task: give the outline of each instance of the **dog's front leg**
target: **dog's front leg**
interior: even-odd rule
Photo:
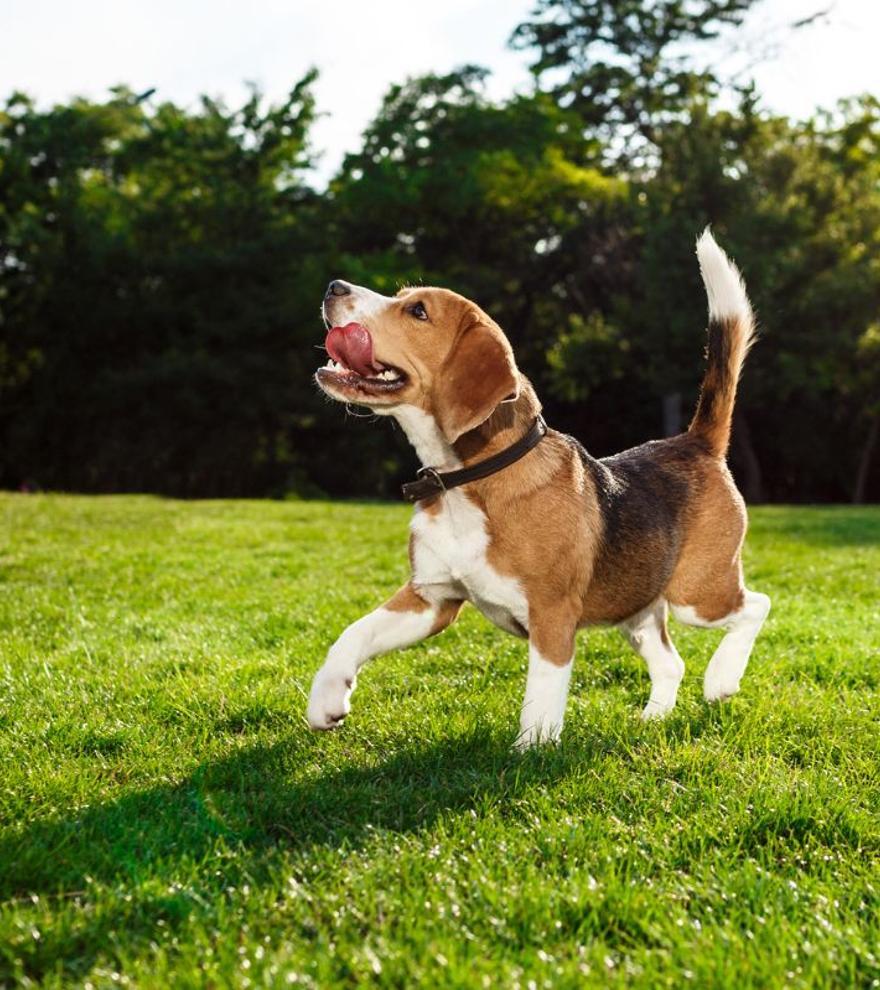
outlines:
[[[534,611],[530,619],[529,662],[526,689],[521,715],[520,730],[515,746],[522,751],[541,742],[557,742],[562,730],[572,668],[575,642],[576,624],[570,617],[546,612],[535,618]]]
[[[307,713],[310,726],[317,730],[332,729],[341,723],[350,710],[350,696],[354,689],[359,668],[370,659],[380,654],[409,646],[444,629],[456,618],[462,601],[446,600],[434,605],[420,595],[411,584],[407,584],[383,605],[350,625],[331,647],[324,664],[316,674],[312,684]]]

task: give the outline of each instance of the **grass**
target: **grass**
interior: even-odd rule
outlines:
[[[738,698],[711,709],[700,700],[700,677],[719,635],[675,626],[672,633],[689,668],[676,711],[665,723],[644,725],[635,718],[649,691],[644,666],[612,629],[581,634],[565,737],[559,747],[519,757],[511,752],[526,667],[524,646],[469,611],[442,637],[376,662],[361,678],[349,722],[335,734],[312,735],[303,720],[307,686],[333,637],[406,578],[405,507],[328,503],[180,502],[140,497],[98,498],[6,495],[0,506],[0,986],[481,987],[870,987],[880,981],[880,701],[880,509],[764,508],[753,511],[746,561],[749,583],[775,603]]]

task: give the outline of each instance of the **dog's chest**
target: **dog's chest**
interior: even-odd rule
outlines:
[[[528,603],[519,582],[514,578],[499,574],[487,560],[489,540],[484,513],[460,492],[452,491],[443,496],[440,511],[431,514],[417,508],[411,524],[413,573],[414,582],[428,598],[466,597],[491,621],[505,630],[520,634],[528,628]]]

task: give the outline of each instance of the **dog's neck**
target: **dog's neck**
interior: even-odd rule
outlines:
[[[423,465],[444,472],[471,466],[487,459],[513,445],[527,435],[541,411],[541,405],[530,383],[523,376],[518,399],[500,404],[484,423],[451,443],[447,440],[433,416],[416,406],[400,406],[393,414],[410,441]],[[469,483],[469,488],[482,499],[487,509],[499,499],[504,503],[516,490],[530,490],[544,483],[558,459],[557,445],[546,438],[537,446],[535,455],[513,464],[486,478]]]
[[[395,410],[394,417],[403,430],[424,467],[432,467],[441,471],[449,471],[462,467],[463,463],[452,445],[447,441],[434,417],[417,406],[403,405]]]
[[[519,394],[515,400],[501,403],[484,423],[458,438],[452,447],[461,463],[468,466],[488,458],[513,445],[528,433],[541,411],[541,405],[529,381],[521,375]]]

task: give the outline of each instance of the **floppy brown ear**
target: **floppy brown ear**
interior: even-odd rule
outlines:
[[[440,378],[435,395],[436,411],[441,429],[449,442],[453,442],[460,436],[484,422],[502,401],[516,398],[519,390],[519,376],[510,345],[496,325],[482,321],[475,321],[462,332],[440,371]]]

